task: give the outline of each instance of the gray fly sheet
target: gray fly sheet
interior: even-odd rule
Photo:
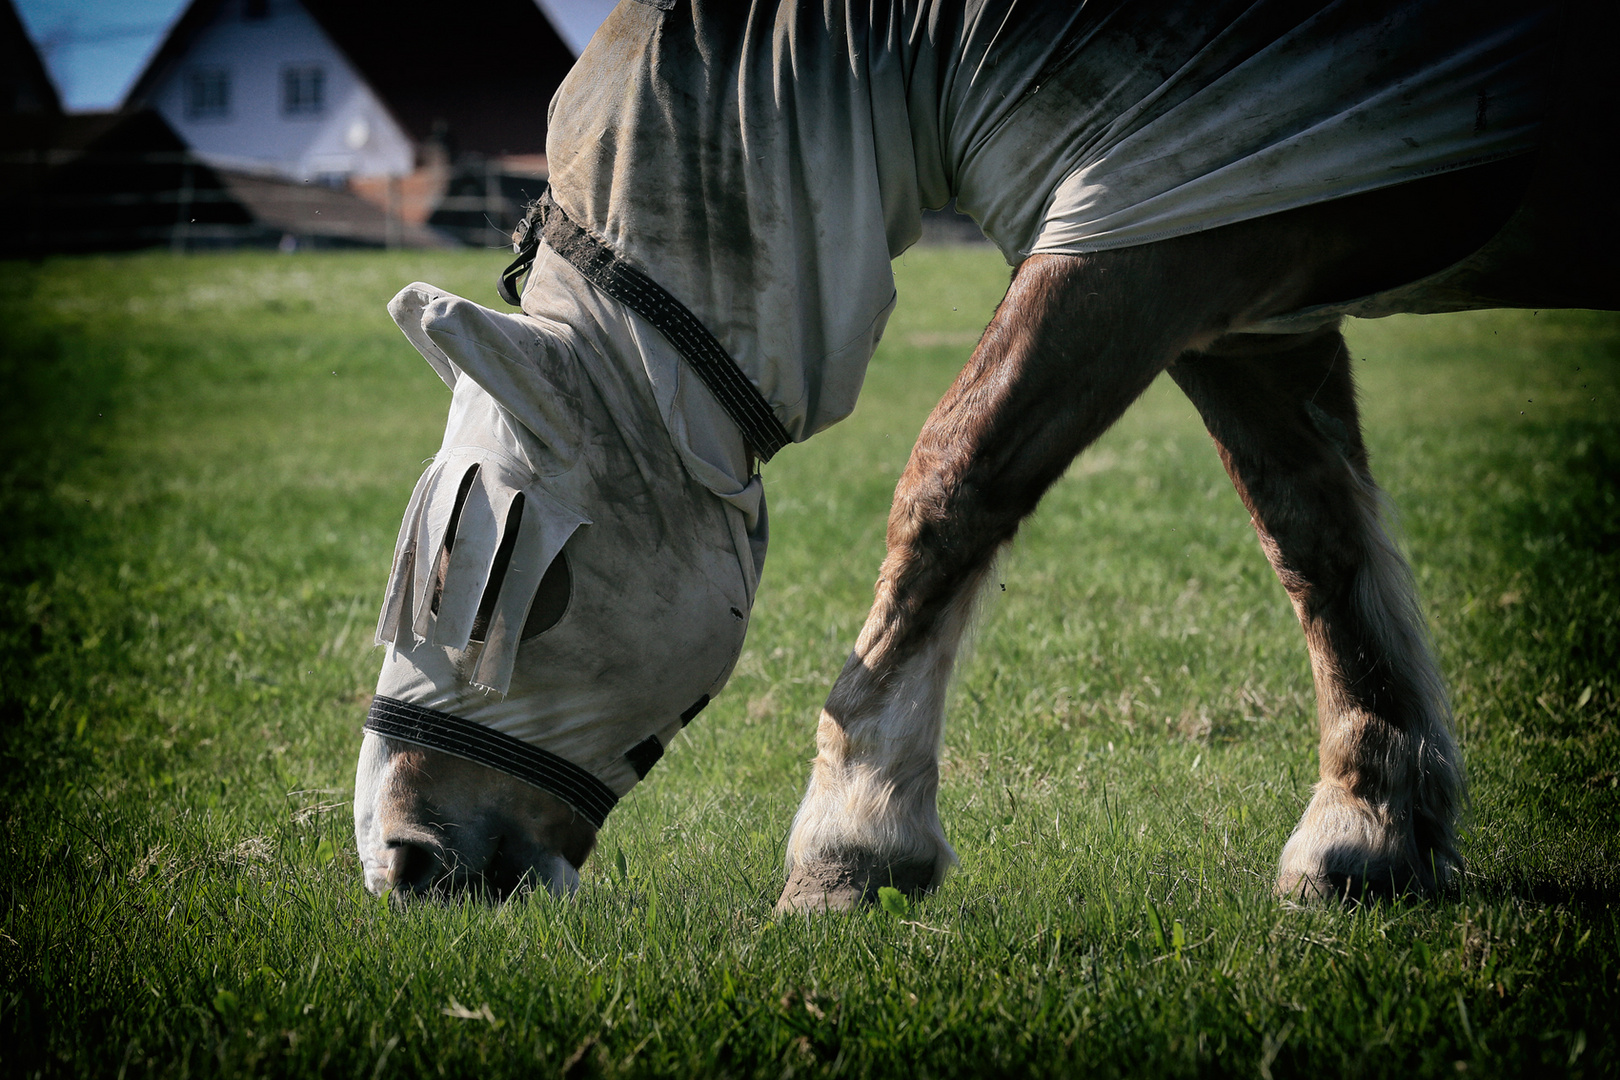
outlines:
[[[595,823],[642,777],[685,723],[725,684],[740,650],[768,539],[763,487],[753,462],[848,415],[896,298],[890,262],[920,236],[920,210],[956,200],[1015,265],[1030,253],[1079,254],[1152,242],[1537,150],[1556,96],[1553,77],[1569,24],[1558,5],[1417,0],[1131,2],[713,3],[702,0],[624,0],[593,39],[552,102],[548,143],[553,203],[541,216],[520,314],[499,314],[421,283],[405,289],[390,308],[403,331],[454,392],[444,446],[417,487],[402,527],[377,639],[387,648],[371,730],[491,764],[561,796]],[[560,560],[570,571],[566,615],[541,633],[525,631],[539,583]],[[1469,306],[1468,284],[1399,295],[1403,310]],[[1252,329],[1289,329],[1337,317],[1342,305]]]
[[[1532,0],[1479,4],[1448,0],[1262,0],[898,3],[620,3],[592,41],[553,100],[548,141],[552,193],[569,217],[670,291],[705,324],[770,402],[796,441],[848,415],[896,297],[889,263],[920,236],[922,208],[956,202],[1015,265],[1031,253],[1077,254],[1150,242],[1534,151],[1563,24],[1558,5]]]

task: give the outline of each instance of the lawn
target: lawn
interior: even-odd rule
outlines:
[[[359,728],[381,655],[370,642],[395,530],[416,475],[437,446],[449,395],[387,320],[385,302],[418,277],[491,304],[499,253],[147,256],[0,264],[0,512],[5,528],[0,571],[0,1071],[5,1075],[401,1075],[1616,1075],[1620,1051],[1620,316],[1527,311],[1361,322],[1350,329],[1375,469],[1396,502],[1456,709],[1473,791],[1460,896],[1355,910],[1283,906],[1268,896],[1275,860],[1315,777],[1311,679],[1299,630],[1191,407],[1164,378],[1058,485],[1002,563],[951,701],[941,811],[963,863],[938,893],[905,912],[775,920],[784,837],[813,753],[814,719],[871,598],[889,496],[923,416],[968,354],[1007,278],[989,248],[930,248],[897,262],[901,300],[854,417],[767,466],[773,545],[748,644],[730,685],[610,819],[577,898],[391,907],[362,891],[348,810]]]

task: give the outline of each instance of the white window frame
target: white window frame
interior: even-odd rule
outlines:
[[[187,70],[183,84],[184,112],[187,119],[204,121],[229,119],[232,111],[232,81],[230,68],[216,65],[195,67]],[[208,91],[217,91],[217,101],[214,95]]]
[[[296,120],[323,116],[326,111],[326,70],[324,64],[307,62],[283,65],[280,74],[280,110],[283,118]]]

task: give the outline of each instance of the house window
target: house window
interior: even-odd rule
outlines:
[[[282,112],[288,116],[307,116],[321,114],[324,109],[324,69],[317,65],[299,65],[284,68],[282,72]]]
[[[230,72],[224,68],[198,68],[188,72],[185,85],[185,109],[187,117],[193,119],[215,119],[227,117],[230,111]]]

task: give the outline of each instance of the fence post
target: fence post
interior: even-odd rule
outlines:
[[[193,181],[192,164],[188,156],[182,165],[181,186],[178,195],[178,214],[175,227],[171,237],[171,250],[176,253],[183,253],[187,250],[189,214],[193,193]]]
[[[385,248],[391,250],[401,246],[401,194],[399,177],[389,173],[385,182]]]
[[[504,202],[500,188],[500,174],[497,161],[491,157],[485,159],[485,213],[487,226],[491,233],[495,234],[493,246],[502,246],[507,238],[502,233]]]

